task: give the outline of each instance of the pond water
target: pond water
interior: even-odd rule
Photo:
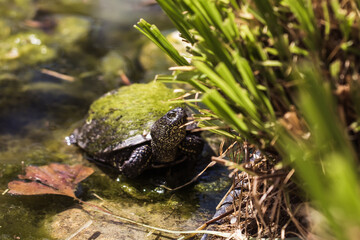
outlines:
[[[165,228],[194,230],[213,215],[215,207],[229,184],[226,170],[218,167],[207,172],[192,186],[172,194],[162,188],[147,184],[142,180],[130,182],[120,176],[109,176],[85,159],[75,147],[66,145],[64,139],[83,119],[91,102],[106,92],[121,86],[127,77],[132,82],[145,82],[153,78],[152,71],[167,72],[168,60],[157,52],[144,51],[144,46],[150,43],[132,27],[139,18],[144,18],[165,30],[171,30],[171,24],[158,7],[149,1],[137,0],[59,0],[55,1],[7,0],[0,2],[0,118],[0,191],[5,192],[9,181],[16,179],[18,174],[23,174],[27,165],[44,165],[54,162],[70,164],[81,164],[95,168],[95,173],[82,183],[80,198],[93,203],[106,206],[117,214],[143,223]],[[82,211],[79,204],[70,198],[59,196],[11,196],[3,193],[0,197],[0,239],[64,239],[70,236],[88,221],[92,221],[89,227],[72,239],[168,239],[154,234],[150,235],[145,230],[102,215],[87,207]],[[145,54],[149,54],[150,62],[163,60],[162,69],[149,69]]]

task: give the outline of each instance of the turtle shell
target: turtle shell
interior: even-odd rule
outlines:
[[[91,155],[97,155],[123,149],[132,146],[142,144],[151,140],[150,129],[154,122],[172,109],[181,105],[173,103],[167,100],[179,97],[172,89],[167,88],[163,83],[155,82],[146,84],[135,84],[119,88],[104,95],[97,100],[93,102],[89,109],[87,118],[84,124],[73,132],[72,137],[78,146]]]

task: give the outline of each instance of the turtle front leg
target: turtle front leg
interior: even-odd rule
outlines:
[[[150,163],[152,154],[152,150],[150,145],[146,144],[135,149],[132,153],[128,160],[124,162],[122,166],[121,165],[121,170],[124,175],[129,178],[134,178],[138,176],[146,169],[150,166]]]
[[[202,151],[204,146],[204,142],[202,138],[199,136],[191,134],[190,134],[185,137],[185,138],[179,145],[179,149],[182,154],[188,156],[194,157],[196,158]]]

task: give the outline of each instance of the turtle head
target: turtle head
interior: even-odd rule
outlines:
[[[168,112],[154,123],[151,129],[151,135],[153,143],[159,147],[167,148],[167,149],[175,147],[185,138],[186,132],[186,128],[182,125],[186,123],[187,116],[184,109],[180,107],[173,109]]]

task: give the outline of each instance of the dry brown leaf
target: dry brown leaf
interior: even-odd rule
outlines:
[[[9,194],[20,195],[30,195],[53,194],[63,195],[71,197],[76,198],[74,192],[78,183],[90,176],[94,171],[92,168],[86,167],[81,165],[77,165],[71,166],[57,163],[53,163],[49,165],[39,166],[30,166],[26,167],[26,174],[18,176],[20,180],[14,180],[8,184],[8,188],[10,189]]]
[[[289,111],[285,113],[282,118],[279,119],[280,124],[284,127],[291,133],[295,136],[299,136],[305,139],[308,139],[309,137],[309,133],[306,129],[306,127],[302,119],[298,117],[297,113],[294,111]]]

